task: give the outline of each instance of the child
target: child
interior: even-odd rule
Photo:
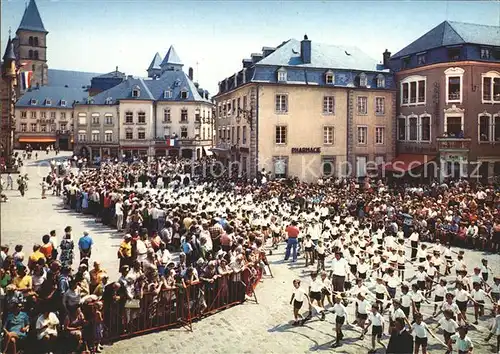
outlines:
[[[496,348],[496,352],[500,352],[500,311],[499,311],[494,320],[494,321],[493,325],[489,334],[485,340],[488,341],[494,335],[496,336],[497,340]]]
[[[446,288],[447,282],[445,279],[440,279],[439,284],[437,284],[434,290],[434,303],[435,301],[433,316],[435,316],[437,312],[438,303],[442,303],[444,300],[445,295],[447,290]]]
[[[495,308],[500,298],[500,276],[496,276],[493,278],[494,282],[491,286],[490,291],[490,296],[492,297],[494,304]],[[494,315],[496,313],[495,310],[492,314]]]
[[[314,263],[313,254],[314,248],[314,244],[312,240],[311,239],[311,235],[307,234],[309,235],[306,235],[306,240],[304,241],[305,255],[305,267],[308,267],[309,263],[309,259],[312,266]]]
[[[310,302],[311,306],[313,306],[315,301],[317,306],[322,308],[322,295],[323,283],[321,279],[318,279],[317,274],[316,272],[312,272],[310,276],[311,276],[311,282],[309,288],[309,294]],[[325,314],[323,310],[319,310],[319,314],[321,315],[321,320],[324,321],[325,319]],[[312,313],[312,308],[311,311],[309,315],[308,314],[308,318],[311,317]]]
[[[421,302],[425,300],[425,298],[422,293],[422,292],[417,284],[413,284],[412,287],[411,297],[412,303],[412,309],[414,322],[417,314],[420,313],[421,303]]]
[[[368,310],[370,306],[370,304],[365,298],[365,294],[361,292],[359,293],[358,293],[356,302],[355,303],[356,311],[357,325],[363,329],[365,328],[365,321],[367,320],[368,316]],[[364,333],[363,332],[360,338],[361,339],[365,338],[364,337]],[[375,303],[374,306],[378,306]]]
[[[490,271],[492,271],[492,270],[488,265],[488,260],[486,259],[482,259],[481,262],[482,264],[480,268],[481,270],[481,274],[484,282],[485,284],[488,280]]]
[[[371,340],[372,348],[368,353],[376,353],[375,346],[375,339],[383,346],[384,346],[381,341],[382,335],[384,331],[384,320],[382,315],[378,311],[378,306],[375,304],[373,304],[371,314],[362,336],[366,333],[369,326],[372,325],[372,336]]]
[[[477,282],[474,282],[473,285],[474,290],[470,293],[472,298],[475,302],[474,304],[475,322],[473,322],[476,326],[478,323],[478,316],[483,316],[484,314],[484,307],[485,299],[488,297],[493,304],[493,299],[481,288],[481,284]]]
[[[458,332],[451,336],[447,343],[449,352],[452,352],[452,344],[457,344],[458,348],[458,354],[472,354],[473,348],[473,344],[470,338],[467,336],[468,330],[466,326],[462,326],[458,328]]]
[[[381,277],[377,277],[375,287],[375,293],[377,301],[375,302],[380,306],[378,311],[382,312],[384,307],[384,302],[386,294],[389,299],[391,298],[391,297],[388,292],[383,280]]]
[[[414,353],[417,354],[419,353],[420,347],[422,347],[422,354],[427,354],[427,347],[428,343],[427,332],[431,334],[435,339],[435,335],[432,333],[424,322],[422,322],[423,318],[422,314],[418,313],[415,317],[415,323],[411,327],[415,335],[415,349]]]
[[[302,307],[305,298],[309,304],[310,302],[309,298],[308,296],[302,288],[300,288],[301,281],[298,279],[294,279],[293,284],[295,289],[290,301],[290,304],[294,303],[293,304],[293,308],[294,318],[295,320],[293,324],[295,326],[299,324],[299,317],[302,321],[303,318],[299,313],[299,311]]]
[[[321,307],[325,307],[324,303],[324,299],[326,298],[331,306],[333,306],[332,300],[331,298],[333,286],[331,281],[327,276],[327,274],[324,270],[321,274],[321,280],[323,284],[323,287],[321,292],[322,294],[321,303]]]
[[[324,245],[322,240],[319,240],[318,243],[317,247],[316,245],[316,250],[318,261],[318,271],[325,270],[325,266],[324,262],[326,255],[326,248]]]
[[[412,299],[410,294],[409,293],[409,287],[406,285],[402,285],[401,288],[401,292],[402,294],[400,300],[401,304],[401,308],[406,316],[408,319],[410,315],[410,311],[412,304]]]
[[[441,318],[436,326],[436,327],[440,326],[443,331],[444,343],[448,343],[448,342],[452,335],[454,335],[459,327],[458,323],[453,319],[453,312],[450,310],[445,310],[444,313],[444,317]]]
[[[344,336],[342,330],[342,326],[345,322],[346,321],[347,313],[345,306],[341,303],[342,298],[340,295],[336,295],[338,296],[335,296],[335,304],[332,309],[332,310],[336,316],[336,324],[335,328],[336,332],[336,339],[334,343],[332,344],[332,348],[338,347],[340,346],[340,342],[343,338]]]
[[[13,255],[14,263],[15,261],[16,266],[23,263],[25,256],[23,252],[22,253],[23,247],[22,245],[16,245],[15,247],[15,251]]]

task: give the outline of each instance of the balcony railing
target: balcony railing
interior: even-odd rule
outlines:
[[[460,92],[452,92],[448,94],[448,99],[451,100],[460,100]]]
[[[469,150],[472,139],[469,137],[460,138],[454,137],[437,137],[436,139],[438,147],[438,150]]]

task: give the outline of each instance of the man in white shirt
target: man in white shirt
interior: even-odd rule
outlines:
[[[115,204],[115,211],[116,221],[116,225],[118,232],[122,232],[124,214],[123,213],[123,204],[120,198]]]
[[[336,250],[335,257],[332,261],[331,266],[331,275],[334,291],[339,292],[344,292],[345,278],[349,271],[349,267],[348,263],[345,259],[341,257],[341,250]]]

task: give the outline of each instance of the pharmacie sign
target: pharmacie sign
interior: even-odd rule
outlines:
[[[291,149],[292,154],[317,154],[321,153],[321,148],[319,147],[297,147]]]

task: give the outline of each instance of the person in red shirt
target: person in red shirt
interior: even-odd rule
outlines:
[[[291,252],[292,254],[292,261],[296,263],[297,257],[297,253],[298,237],[300,233],[300,231],[298,227],[297,228],[297,223],[296,221],[292,221],[291,225],[288,225],[285,230],[287,234],[288,239],[287,240],[287,244],[285,256],[285,261],[289,259],[290,255]]]

